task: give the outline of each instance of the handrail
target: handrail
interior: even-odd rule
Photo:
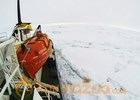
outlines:
[[[4,42],[0,43],[0,48],[1,48],[15,41],[15,39],[13,38],[10,39]]]

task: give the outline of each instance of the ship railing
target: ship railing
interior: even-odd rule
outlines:
[[[18,62],[16,53],[14,45],[15,39],[16,38],[11,37],[10,39],[5,41],[1,43],[0,44],[0,59],[1,63],[0,65],[0,69],[3,71],[6,82],[2,88],[0,92],[0,100],[3,98],[4,93],[6,90],[7,88],[8,90],[9,95],[13,94],[12,93],[12,87],[13,89],[15,88],[15,84],[18,82],[24,81],[19,68],[19,64]],[[25,93],[27,86],[24,86],[24,90],[22,94],[21,99],[22,100],[24,99]]]
[[[8,37],[6,32],[2,32],[1,34],[0,32],[0,43],[5,41],[8,40]]]

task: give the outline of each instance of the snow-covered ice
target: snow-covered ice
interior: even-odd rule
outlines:
[[[47,25],[43,27],[43,30],[48,33],[50,37],[53,41],[55,46],[57,59],[58,69],[59,69],[61,78],[62,84],[82,84],[84,77],[86,77],[90,79],[90,83],[93,84],[98,84],[102,85],[106,83],[109,84],[111,90],[115,89],[116,88],[121,90],[121,89],[126,91],[126,93],[113,94],[111,91],[109,94],[104,95],[103,93],[95,94],[92,93],[88,94],[78,94],[74,93],[68,94],[64,94],[64,96],[66,100],[71,98],[71,100],[94,100],[92,99],[99,100],[139,100],[140,94],[139,96],[140,80],[139,78],[140,74],[140,69],[139,71],[140,63],[140,44],[139,46],[140,40],[140,32],[136,32],[134,31],[117,28],[110,27],[100,26],[89,24],[62,24],[58,25]]]

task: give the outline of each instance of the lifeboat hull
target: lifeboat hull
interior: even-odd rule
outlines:
[[[22,46],[17,49],[17,57],[19,62],[21,66],[21,68],[22,68],[27,72],[28,76],[32,79],[34,79],[35,75],[43,65],[45,63],[49,56],[51,52],[52,47],[52,43],[51,40],[49,40],[48,36],[46,34],[38,33],[40,34],[36,34],[36,36],[34,36],[26,40],[22,45]]]

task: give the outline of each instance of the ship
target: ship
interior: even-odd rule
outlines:
[[[20,4],[20,0],[17,0],[17,14],[18,22],[15,26],[13,30],[12,34],[8,39],[7,36],[3,33],[0,37],[0,100],[63,100],[63,96],[62,96],[59,73],[57,69],[55,50],[54,47],[53,42],[46,33],[43,33],[41,29],[41,25],[38,25],[35,31],[31,35],[32,28],[31,23],[23,23],[21,20]]]

